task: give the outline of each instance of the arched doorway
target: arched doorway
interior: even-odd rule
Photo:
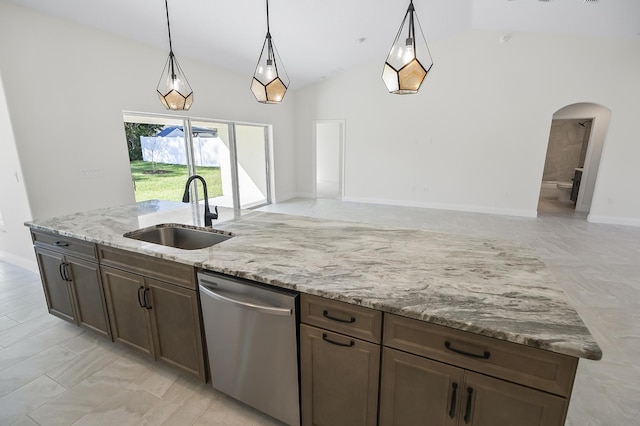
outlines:
[[[574,103],[561,108],[553,114],[542,181],[538,211],[552,203],[554,208],[572,210],[585,213],[589,212],[594,192],[601,155],[609,125],[611,111],[606,107],[593,103]]]

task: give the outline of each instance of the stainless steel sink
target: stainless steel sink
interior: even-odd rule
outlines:
[[[187,250],[191,250],[200,249],[212,246],[227,240],[234,236],[232,234],[217,230],[178,224],[160,224],[154,226],[133,231],[123,234],[124,237]]]

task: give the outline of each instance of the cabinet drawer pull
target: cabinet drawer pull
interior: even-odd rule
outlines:
[[[69,243],[68,242],[60,241],[55,241],[53,244],[54,246],[59,247],[68,247],[69,245]]]
[[[325,332],[324,334],[323,332],[322,339],[326,342],[335,345],[345,347],[353,347],[355,343],[353,340],[350,340],[349,343],[342,343],[330,340]]]
[[[484,351],[484,353],[480,355],[481,354],[476,354],[464,351],[451,347],[451,343],[448,341],[444,341],[444,345],[446,349],[455,353],[475,358],[485,359],[489,359],[491,354],[487,351]]]
[[[471,417],[471,410],[472,400],[473,388],[469,387],[467,389],[468,394],[467,397],[466,410],[465,414],[464,419],[465,424],[469,424]]]
[[[324,317],[331,320],[343,323],[348,323],[350,324],[355,322],[356,320],[356,318],[352,317],[351,316],[349,320],[345,320],[340,318],[334,317],[330,315],[329,314],[327,310],[323,310],[323,317]]]
[[[455,417],[455,413],[457,397],[457,390],[458,384],[454,382],[452,384],[453,392],[452,390],[452,395],[450,403],[449,417],[452,419]]]
[[[146,306],[144,305],[142,297],[143,297],[141,292],[144,290],[144,286],[140,286],[138,289],[138,295],[137,293],[138,299],[138,301],[141,308],[145,308]]]

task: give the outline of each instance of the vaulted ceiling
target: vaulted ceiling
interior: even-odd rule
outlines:
[[[331,76],[351,67],[377,60],[384,61],[408,5],[409,0],[270,0],[271,33],[294,88]],[[640,40],[640,0],[413,0],[427,41],[437,40],[471,29],[484,29],[511,32],[537,32],[625,38]],[[252,75],[266,33],[265,0],[168,0],[174,50],[177,58],[188,57],[244,74]],[[8,0],[18,4],[157,47],[168,49],[164,0]]]

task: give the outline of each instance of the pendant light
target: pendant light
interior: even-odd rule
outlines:
[[[162,74],[157,87],[157,92],[160,99],[165,108],[171,110],[189,110],[193,102],[193,91],[186,78],[173,53],[168,10],[167,0],[165,0],[165,4],[169,41],[170,52]]]
[[[433,62],[412,1],[410,0],[409,6],[385,63],[382,76],[384,83],[391,94],[412,94],[417,93],[425,77],[432,67]],[[416,24],[420,40],[416,40]]]
[[[276,104],[281,102],[286,92],[289,83],[289,79],[271,36],[269,22],[269,0],[266,1],[267,33],[251,84],[251,90],[259,103]]]

